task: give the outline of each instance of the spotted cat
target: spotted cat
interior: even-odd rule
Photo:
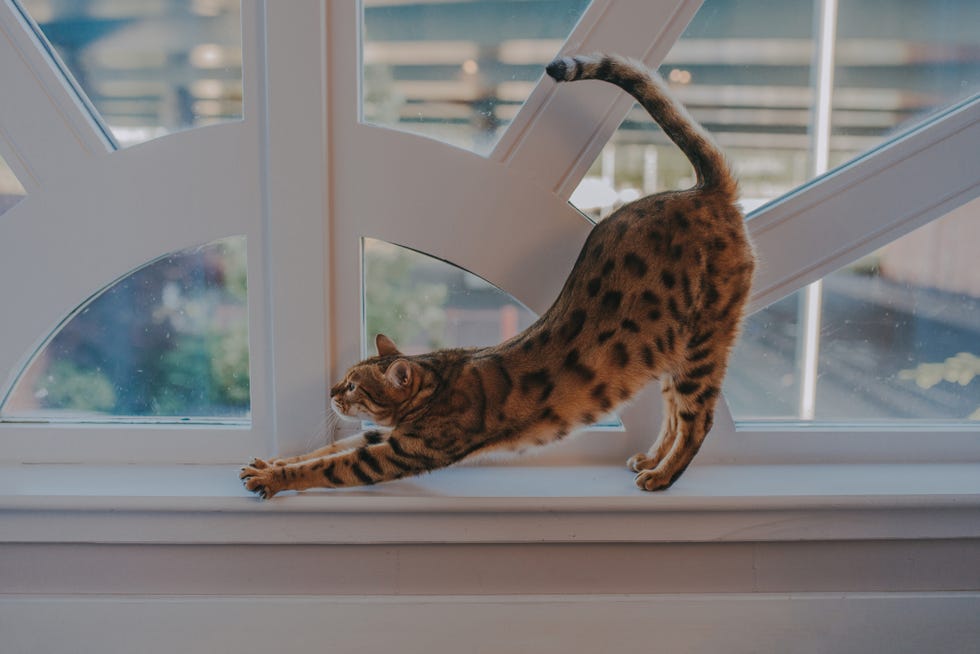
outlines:
[[[555,303],[531,327],[500,345],[471,349],[447,349],[421,355],[406,356],[383,334],[376,337],[377,355],[354,366],[330,392],[333,409],[344,416],[370,420],[380,426],[302,456],[268,461],[255,459],[240,472],[246,488],[266,499],[284,490],[376,484],[445,467],[478,453],[547,444],[591,423],[629,399],[654,378],[660,380],[666,410],[661,432],[648,452],[635,455],[627,462],[640,489],[657,490],[671,486],[689,465],[709,431],[732,344],[737,334],[754,271],[754,257],[737,200],[737,184],[722,154],[702,130],[667,93],[662,80],[639,64],[612,55],[561,57],[547,66],[547,74],[560,83],[594,78],[617,85],[637,99],[693,164],[698,183],[689,190],[660,193],[630,202],[594,227]]]

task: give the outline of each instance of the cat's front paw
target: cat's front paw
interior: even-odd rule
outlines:
[[[258,470],[262,470],[270,466],[270,462],[258,457],[253,457],[247,467],[250,467]]]
[[[240,477],[246,490],[254,493],[264,500],[272,498],[281,489],[274,475],[276,467],[261,459],[254,459],[251,463],[241,469]]]

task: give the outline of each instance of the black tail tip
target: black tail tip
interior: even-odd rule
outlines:
[[[567,80],[567,76],[569,69],[569,64],[570,60],[566,58],[557,58],[546,66],[546,73],[555,80],[559,82]]]

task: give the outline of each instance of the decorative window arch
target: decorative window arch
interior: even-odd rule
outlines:
[[[358,273],[358,251],[350,246],[361,238],[378,238],[446,259],[485,278],[540,313],[553,299],[590,226],[567,201],[633,102],[613,89],[571,87],[556,89],[546,81],[539,83],[485,159],[436,143],[359,122],[356,106],[343,97],[358,90],[357,70],[342,63],[341,53],[357,48],[358,11],[350,8],[334,11],[333,60],[335,151],[352,154],[335,173],[334,277],[339,361],[350,362],[359,356],[360,296],[349,280]],[[925,123],[828,174],[825,162],[809,174],[817,179],[754,212],[748,220],[762,259],[750,310],[755,311],[977,197],[980,186],[972,161],[980,104],[973,96]],[[701,458],[715,461],[854,460],[851,458],[912,461],[922,457],[921,434],[943,431],[948,449],[935,456],[948,461],[978,448],[976,424],[921,425],[921,433],[912,436],[908,425],[859,426],[866,436],[851,444],[853,429],[845,425],[771,423],[739,425],[723,410]],[[699,2],[596,2],[591,4],[562,49],[566,51],[616,50],[656,65],[663,60],[699,6]],[[653,391],[634,403],[622,417],[627,429],[620,435],[602,434],[602,446],[585,445],[585,437],[562,447],[575,459],[578,453],[603,448],[611,460],[643,448],[659,425],[659,399]],[[365,194],[365,179],[385,189],[386,193]],[[879,449],[882,437],[890,443],[889,450]],[[903,182],[916,178],[916,188]],[[802,22],[812,27],[810,14]]]
[[[630,109],[632,100],[610,88],[539,82],[486,156],[364,122],[360,110],[361,3],[330,3],[325,7],[243,0],[243,121],[171,135],[139,147],[116,152],[73,86],[67,83],[18,11],[8,0],[0,5],[0,70],[15,90],[0,109],[0,127],[17,157],[6,157],[28,196],[0,218],[0,262],[18,275],[0,275],[0,295],[12,299],[0,346],[0,381],[9,389],[26,359],[59,321],[98,288],[161,254],[236,234],[247,236],[252,417],[250,427],[213,425],[104,427],[0,422],[0,437],[11,445],[2,455],[16,460],[237,461],[247,455],[307,448],[326,410],[326,383],[362,354],[362,242],[366,238],[383,240],[451,262],[473,272],[540,313],[553,300],[591,225],[567,200]],[[921,225],[969,203],[980,193],[974,158],[980,138],[980,102],[970,98],[908,134],[756,211],[748,221],[762,261],[750,309],[757,310]],[[920,433],[889,427],[857,440],[847,428],[737,425],[723,408],[701,459],[732,462],[888,460],[915,461],[975,458],[979,451],[976,427],[959,425],[940,435],[946,448],[922,447]],[[560,49],[566,51],[615,50],[659,65],[702,3],[691,0],[594,0]],[[557,460],[575,459],[591,450],[616,459],[646,447],[659,425],[659,398],[653,387],[623,414],[625,431],[570,443]],[[36,262],[39,250],[52,262],[40,272]],[[83,205],[85,220],[72,219]]]
[[[58,63],[42,33],[13,0],[0,2],[0,68],[9,99],[0,109],[0,129],[13,155],[5,157],[27,194],[0,219],[0,257],[3,261],[2,292],[8,297],[0,346],[0,396],[7,397],[36,351],[65,318],[100,289],[169,252],[178,252],[230,237],[244,237],[247,251],[250,408],[247,421],[205,420],[63,421],[0,415],[0,438],[4,443],[3,460],[19,461],[216,463],[234,461],[274,446],[277,429],[308,439],[323,417],[310,409],[326,397],[323,296],[316,282],[307,294],[290,291],[296,279],[321,279],[324,201],[317,177],[322,171],[321,139],[309,135],[322,127],[321,89],[277,75],[285,96],[319,118],[304,121],[304,134],[291,131],[290,109],[267,94],[268,75],[291,57],[319,61],[320,21],[309,22],[301,12],[281,12],[288,26],[283,32],[272,30],[265,3],[255,0],[241,2],[243,94],[241,120],[184,131],[131,148],[118,149],[83,92]],[[309,48],[289,51],[287,31],[308,35]],[[303,191],[291,188],[297,178],[293,169],[309,170]],[[272,319],[273,310],[298,318],[295,322]],[[288,159],[291,170],[279,177],[278,159]],[[270,46],[284,54],[271,62],[266,55]],[[287,378],[277,379],[273,360]]]

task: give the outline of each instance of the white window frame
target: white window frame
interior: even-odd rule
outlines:
[[[333,145],[344,164],[334,171],[334,300],[339,363],[349,364],[361,356],[360,289],[348,281],[360,275],[359,239],[378,238],[442,258],[486,278],[540,314],[551,304],[591,226],[566,202],[634,102],[618,90],[583,84],[558,88],[546,78],[536,88],[487,159],[416,136],[358,122],[357,108],[349,97],[360,97],[356,68],[349,63],[361,32],[357,9],[346,4],[333,10],[331,28]],[[975,99],[950,110],[916,130],[752,213],[748,222],[761,262],[749,308],[754,312],[929,221],[962,207],[980,194],[975,155],[980,138],[980,103]],[[947,462],[980,459],[980,428],[975,425],[945,426],[906,424],[736,423],[722,402],[713,431],[699,457],[700,463]],[[658,66],[700,6],[698,0],[595,0],[562,48],[562,52],[618,51]],[[660,425],[660,399],[655,384],[622,413],[625,432],[588,433],[531,459],[535,463],[617,461],[648,447]],[[369,179],[385,193],[361,192]],[[425,202],[438,194],[440,206],[429,207]]]
[[[278,450],[278,434],[298,434],[309,440],[321,421],[327,387],[325,341],[327,330],[323,288],[325,136],[320,6],[242,0],[243,68],[243,120],[175,133],[135,147],[117,151],[89,107],[51,59],[48,49],[10,0],[0,1],[0,73],[7,89],[0,111],[0,148],[28,194],[0,219],[0,292],[6,298],[0,347],[0,383],[5,393],[34,352],[68,313],[105,286],[161,255],[237,234],[247,237],[251,412],[250,425],[166,424],[145,421],[80,424],[0,422],[0,462],[145,463],[227,463]],[[292,72],[303,69],[313,78],[298,78]]]
[[[237,234],[248,237],[252,421],[249,429],[206,426],[0,424],[0,460],[15,462],[233,463],[250,456],[309,449],[325,412],[328,383],[361,355],[361,238],[378,238],[444,258],[481,276],[541,313],[555,297],[591,226],[566,201],[633,103],[625,94],[598,84],[557,87],[548,79],[539,84],[489,156],[485,158],[428,139],[358,122],[360,3],[243,1],[244,120],[177,134],[114,153],[107,138],[8,1],[0,3],[0,71],[14,90],[0,108],[3,153],[28,195],[0,219],[0,297],[6,297],[0,371],[13,374],[67,312],[114,279],[163,253]],[[748,222],[762,260],[750,306],[756,310],[924,223],[967,204],[980,194],[974,159],[980,139],[980,102],[966,103],[904,137],[756,212]],[[868,427],[824,429],[820,427],[736,425],[723,405],[698,463],[928,462],[980,461],[977,428]],[[699,0],[594,0],[561,51],[618,51],[657,66],[700,6]],[[555,463],[620,459],[648,446],[659,428],[659,393],[651,387],[622,414],[626,431],[586,434],[533,461]],[[191,190],[216,219],[205,223],[153,203],[172,189]],[[122,179],[128,183],[110,198],[95,197],[90,189]],[[50,259],[40,274],[32,260],[42,246]],[[161,190],[154,172],[161,169],[172,184]],[[25,276],[47,292],[24,292]],[[84,197],[85,220],[70,220]],[[427,204],[435,189],[442,191],[439,207]],[[195,175],[219,169],[203,186]]]

